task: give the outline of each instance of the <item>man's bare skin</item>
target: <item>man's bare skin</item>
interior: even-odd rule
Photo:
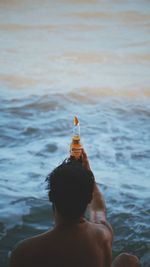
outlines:
[[[106,219],[106,208],[104,200],[95,182],[92,201],[88,204],[88,209],[90,216],[90,221],[88,221],[82,216],[77,220],[66,220],[60,215],[56,208],[54,209],[55,225],[54,229],[42,234],[26,240],[20,243],[13,251],[11,257],[10,267],[111,267],[112,259],[112,249],[113,231]],[[89,161],[85,152],[83,150],[82,160],[83,164],[86,169],[90,169]],[[126,257],[121,261],[121,265],[117,265],[114,263],[113,267],[126,267]],[[140,265],[128,265],[128,267],[137,267]]]
[[[16,267],[22,266],[22,267],[26,266],[30,267],[31,266],[43,266],[48,267],[46,266],[59,267],[57,266],[65,267],[70,266],[75,267],[79,266],[86,267],[92,267],[110,266],[111,256],[109,246],[109,239],[111,234],[107,231],[106,227],[97,225],[95,226],[83,219],[80,220],[82,221],[70,224],[65,223],[58,225],[51,231],[33,238],[27,240],[20,244],[13,253],[11,261],[11,266]]]

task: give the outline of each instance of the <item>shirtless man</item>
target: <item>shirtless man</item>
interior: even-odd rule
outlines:
[[[116,258],[112,265],[112,247],[113,233],[111,225],[106,221],[106,207],[102,195],[97,186],[92,172],[90,168],[89,162],[85,152],[83,149],[82,158],[82,164],[74,161],[72,161],[62,164],[55,169],[48,177],[49,199],[52,204],[54,213],[55,223],[55,228],[42,234],[25,240],[18,244],[11,254],[10,266],[13,267],[112,267],[139,267],[140,264],[137,258],[128,254],[122,254]],[[84,214],[87,209],[89,213],[89,221],[85,219]]]

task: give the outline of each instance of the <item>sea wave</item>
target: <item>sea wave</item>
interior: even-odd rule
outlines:
[[[66,114],[72,110],[72,113],[79,111],[82,104],[86,110],[89,106],[89,111],[95,108],[98,113],[100,110],[105,113],[110,110],[114,112],[120,116],[139,116],[144,119],[149,118],[150,116],[150,108],[149,104],[150,92],[149,88],[145,88],[137,90],[123,90],[119,92],[109,88],[82,88],[78,91],[71,91],[65,94],[57,93],[53,93],[42,95],[29,95],[24,97],[14,98],[9,99],[2,97],[0,101],[1,106],[0,108],[1,114],[3,114],[7,120],[11,120],[9,116],[21,117],[23,119],[27,118],[32,120],[33,124],[36,122],[36,115],[45,116],[45,122],[49,116],[49,121],[51,121],[51,125],[53,124],[53,120],[59,111],[63,111],[65,115],[60,114],[60,123],[56,126],[60,125],[60,129],[64,127],[63,123],[63,119]],[[24,133],[32,133],[38,131],[37,127],[28,126]],[[13,130],[24,122],[22,121],[18,126],[15,123],[13,126]],[[5,121],[2,116],[1,124],[5,126]]]

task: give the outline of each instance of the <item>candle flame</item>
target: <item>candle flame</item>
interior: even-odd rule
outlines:
[[[79,124],[79,121],[77,117],[75,115],[74,120],[74,124],[75,126]]]

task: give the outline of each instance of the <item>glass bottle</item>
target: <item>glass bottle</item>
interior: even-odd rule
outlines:
[[[70,149],[70,154],[72,159],[81,160],[82,148],[82,146],[80,142],[80,124],[78,119],[75,115],[73,123],[74,124],[73,129],[72,144],[71,142]]]

